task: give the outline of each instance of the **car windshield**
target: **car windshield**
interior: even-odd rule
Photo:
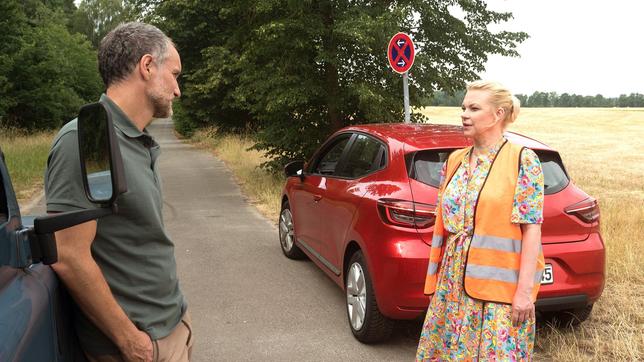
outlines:
[[[435,187],[439,187],[440,183],[440,171],[444,162],[453,149],[435,149],[433,150],[425,150],[417,152],[413,157],[411,164],[408,163],[409,177],[426,184]],[[556,193],[568,186],[569,180],[558,152],[535,150],[541,162],[544,174],[544,192],[546,195]]]

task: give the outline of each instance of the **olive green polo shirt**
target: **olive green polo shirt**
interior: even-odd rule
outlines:
[[[173,243],[165,230],[162,215],[163,200],[161,190],[161,182],[157,168],[160,147],[145,129],[142,133],[115,103],[103,94],[100,99],[105,101],[113,116],[113,122],[123,160],[127,191],[117,198],[118,213],[101,218],[97,223],[97,233],[91,248],[92,254],[103,274],[116,300],[136,326],[150,335],[153,340],[167,336],[179,322],[186,306],[177,278]],[[65,125],[54,139],[49,155],[45,179],[45,189],[48,212],[60,212],[97,207],[86,199],[82,182],[78,149],[76,118]],[[94,354],[119,353],[115,345],[80,312],[74,322],[83,348]]]

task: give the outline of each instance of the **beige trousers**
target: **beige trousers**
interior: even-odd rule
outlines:
[[[152,341],[153,345],[153,362],[190,362],[193,344],[192,323],[191,318],[187,310],[180,322],[171,333],[171,334],[161,339]],[[92,355],[85,353],[90,362],[122,362],[123,358],[119,355]]]

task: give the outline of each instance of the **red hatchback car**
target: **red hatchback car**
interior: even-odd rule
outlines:
[[[288,178],[283,190],[279,229],[281,248],[287,257],[295,259],[307,256],[346,292],[346,305],[350,327],[355,337],[366,344],[388,338],[396,319],[413,319],[424,315],[429,299],[423,292],[434,221],[434,214],[442,164],[452,150],[468,146],[472,143],[463,136],[461,127],[445,125],[419,124],[375,124],[344,128],[333,135],[321,146],[307,163],[296,161],[284,167]],[[538,310],[571,322],[580,322],[588,317],[593,305],[603,291],[605,276],[605,248],[599,229],[599,209],[596,200],[571,183],[558,152],[542,143],[516,133],[506,132],[506,139],[534,150],[541,160],[545,180],[544,223],[542,227],[542,241],[546,264],[536,305]]]

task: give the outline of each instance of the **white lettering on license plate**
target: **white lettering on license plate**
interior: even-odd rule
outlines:
[[[545,267],[541,280],[541,284],[552,284],[554,281],[554,276],[552,266],[551,264],[546,264]]]

